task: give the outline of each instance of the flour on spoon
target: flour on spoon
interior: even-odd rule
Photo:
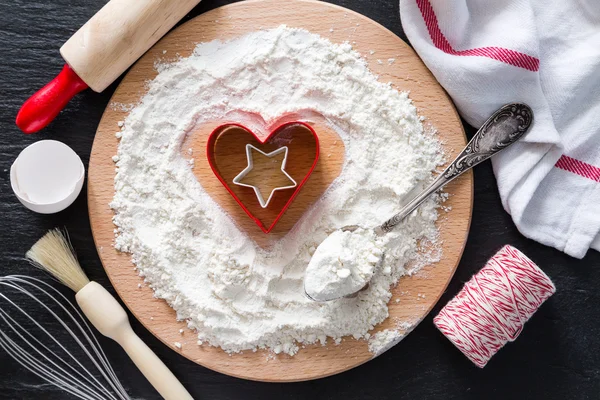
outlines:
[[[369,283],[383,254],[382,249],[377,241],[374,231],[358,228],[353,231],[336,230],[323,241],[317,248],[309,263],[305,273],[304,286],[306,294],[312,299],[318,301],[327,301],[340,298],[358,292]]]

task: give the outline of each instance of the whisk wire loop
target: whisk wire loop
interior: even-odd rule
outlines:
[[[40,279],[22,275],[0,276],[0,347],[25,368],[43,380],[58,387],[79,398],[86,400],[128,400],[129,396],[118,379],[90,326],[73,303],[55,288]],[[47,321],[54,324],[58,323],[68,337],[62,337],[58,334],[51,333],[41,324]],[[64,345],[69,341],[86,356],[80,360]],[[18,304],[28,304],[26,309]],[[63,319],[55,310],[65,315]],[[92,364],[90,369],[84,364]],[[29,305],[32,301],[35,309]]]

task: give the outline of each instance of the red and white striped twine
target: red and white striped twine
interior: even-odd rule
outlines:
[[[532,316],[542,303],[555,292],[555,286],[545,273],[519,250],[511,246],[507,245],[494,255],[481,270],[468,281],[458,295],[449,302],[434,319],[434,323],[441,332],[477,366],[483,368],[495,353],[509,341],[514,341],[520,333],[525,322]]]

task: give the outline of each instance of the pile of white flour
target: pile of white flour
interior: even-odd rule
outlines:
[[[260,348],[294,354],[302,344],[327,341],[328,336],[339,342],[342,336],[369,337],[368,332],[388,316],[387,303],[391,296],[390,287],[407,272],[405,266],[417,254],[419,238],[436,240],[437,199],[428,201],[393,232],[384,237],[382,245],[386,253],[385,264],[375,272],[370,287],[356,298],[324,303],[311,302],[303,294],[303,276],[314,249],[334,230],[346,225],[376,226],[399,209],[399,199],[415,187],[431,179],[431,173],[442,160],[439,143],[433,135],[425,133],[420,119],[406,92],[400,93],[387,84],[380,83],[349,44],[336,45],[314,33],[284,27],[256,32],[229,42],[200,43],[190,57],[157,66],[159,72],[140,103],[132,109],[118,135],[121,139],[116,160],[115,196],[111,206],[115,210],[116,249],[130,253],[137,268],[158,297],[166,300],[198,335],[198,340],[232,352]],[[269,250],[260,249],[209,196],[193,175],[190,164],[180,155],[184,137],[204,122],[240,112],[259,114],[268,122],[293,111],[307,116],[319,114],[336,127],[347,151],[343,171],[319,201],[304,214],[293,230]]]

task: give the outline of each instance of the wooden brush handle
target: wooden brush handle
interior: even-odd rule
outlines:
[[[125,310],[109,292],[97,283],[92,281],[81,289],[76,295],[76,300],[81,309],[93,325],[97,328],[100,333],[114,340],[121,345],[138,368],[162,397],[168,400],[187,400],[193,398],[174,375],[156,355],[135,333],[131,327]]]
[[[63,45],[60,51],[65,60],[85,83],[94,91],[101,92],[115,80],[144,53],[166,33],[196,5],[201,0],[111,0],[100,10]]]

